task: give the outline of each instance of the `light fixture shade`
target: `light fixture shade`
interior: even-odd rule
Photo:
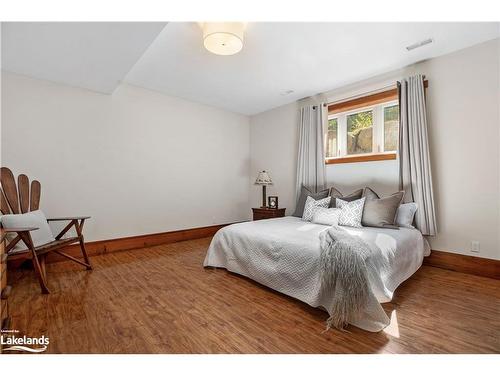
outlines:
[[[269,175],[266,171],[260,171],[255,182],[256,185],[271,185],[273,184],[272,180]]]
[[[204,45],[207,50],[218,55],[232,55],[237,53],[243,48],[243,38],[245,23],[239,22],[207,22],[202,24]]]

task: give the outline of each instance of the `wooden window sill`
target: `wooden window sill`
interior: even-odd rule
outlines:
[[[375,154],[363,155],[355,156],[357,155],[335,158],[325,159],[325,164],[334,164],[349,163],[366,162],[373,161],[394,160],[397,158],[396,153],[385,153],[383,154]]]

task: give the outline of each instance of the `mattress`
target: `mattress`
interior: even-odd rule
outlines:
[[[333,293],[342,293],[338,290],[324,291],[321,287],[319,271],[320,247],[319,234],[330,227],[303,221],[294,216],[234,224],[223,228],[216,233],[211,242],[203,266],[223,268],[250,278],[268,287],[304,302],[314,307],[322,307],[331,313],[332,307]],[[361,316],[350,324],[369,331],[376,332],[385,328],[391,321],[380,304],[391,301],[396,288],[420,267],[425,256],[430,254],[429,245],[418,230],[406,228],[394,229],[386,229],[365,227],[361,228],[341,227],[351,234],[360,237],[370,246],[378,246],[378,253],[385,258],[383,262],[373,262],[386,264],[385,268],[370,267],[369,282],[371,290],[369,304]]]

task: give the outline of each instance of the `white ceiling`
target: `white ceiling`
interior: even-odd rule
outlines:
[[[96,22],[86,23],[60,23],[56,22],[44,23],[4,23],[2,25],[2,69],[13,72],[51,81],[63,83],[96,91],[111,94],[167,23],[100,23]]]
[[[499,23],[248,23],[243,50],[235,56],[219,56],[210,53],[203,48],[201,31],[196,23],[170,23],[165,27],[160,23],[20,23],[4,24],[2,28],[2,68],[14,72],[109,93],[122,81],[175,96],[248,115],[255,114],[311,95],[330,90],[375,75],[498,37]],[[434,38],[434,43],[409,52],[405,47],[426,38]],[[286,90],[294,90],[293,94],[283,95]]]

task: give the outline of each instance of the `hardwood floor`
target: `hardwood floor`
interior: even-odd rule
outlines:
[[[85,271],[73,264],[65,262],[48,264],[50,295],[42,295],[33,272],[27,269],[9,272],[9,281],[14,286],[10,300],[14,328],[31,337],[44,334],[50,338],[48,353],[483,353],[500,352],[500,281],[431,267],[425,265],[409,280],[399,287],[392,302],[384,305],[387,313],[393,315],[392,324],[385,332],[371,333],[352,327],[345,332],[332,330],[324,332],[326,313],[264,287],[248,279],[220,269],[203,269],[202,264],[210,237],[148,248],[107,254],[91,258],[95,271]]]

